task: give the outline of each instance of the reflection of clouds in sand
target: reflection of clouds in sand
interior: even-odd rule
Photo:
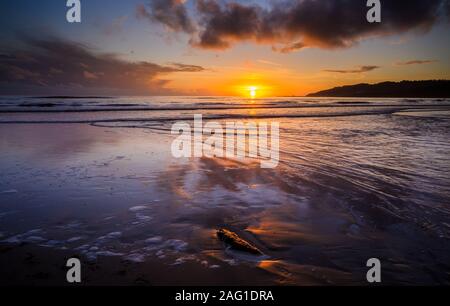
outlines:
[[[109,144],[113,144],[119,142],[116,133],[112,134],[105,138],[104,132],[99,129],[88,128],[82,125],[41,125],[15,125],[13,129],[0,129],[2,140],[5,149],[16,154],[31,156],[34,157],[29,161],[46,161],[49,159],[56,160],[73,158],[74,156],[83,153],[89,152],[98,145]]]
[[[266,260],[259,263],[258,267],[276,275],[278,284],[289,285],[298,285],[300,284],[304,286],[322,285],[326,284],[328,285],[351,284],[357,285],[362,283],[353,279],[353,277],[351,273],[329,268],[307,265],[301,265],[278,260]]]
[[[333,236],[320,236],[326,233],[331,233],[341,226],[341,221],[336,221],[331,217],[318,219],[310,207],[309,201],[302,197],[299,188],[283,177],[282,173],[277,171],[261,169],[258,163],[251,160],[244,161],[215,158],[201,158],[184,165],[178,165],[168,170],[167,175],[161,183],[161,188],[167,189],[172,196],[172,201],[180,204],[176,210],[177,217],[173,223],[185,226],[196,224],[208,232],[224,225],[245,231],[256,245],[261,247],[266,256],[258,258],[246,258],[247,254],[240,254],[227,249],[218,241],[214,233],[207,237],[197,237],[196,241],[212,241],[211,245],[204,245],[208,249],[202,253],[209,257],[229,265],[244,264],[257,264],[271,257],[285,256],[290,257],[287,253],[298,245],[314,242],[320,244],[327,240],[332,240]],[[317,227],[320,222],[325,223],[320,231],[316,233]],[[316,219],[314,224],[307,223],[310,217]],[[187,193],[191,197],[184,197]],[[291,257],[294,262],[297,258]]]
[[[167,170],[160,182],[160,187],[165,190],[169,190],[172,195],[173,200],[190,200],[194,202],[200,197],[213,195],[214,201],[226,201],[229,197],[245,202],[250,205],[259,202],[258,195],[263,196],[266,203],[272,201],[276,203],[282,202],[286,196],[286,193],[293,193],[298,189],[282,178],[280,173],[273,170],[261,169],[258,162],[253,160],[247,159],[242,161],[222,158],[209,158],[203,157],[183,165],[178,165]]]
[[[254,222],[245,229],[259,237],[266,245],[266,247],[273,250],[294,248],[299,245],[319,245],[325,243],[336,243],[346,235],[345,228],[349,227],[353,221],[349,216],[337,211],[329,211],[325,215],[323,210],[319,210],[315,207],[311,207],[308,200],[303,203],[289,203],[273,207],[269,207],[254,216]]]
[[[158,220],[162,217],[182,228],[198,227],[194,234],[196,244],[210,240],[214,241],[218,239],[213,235],[207,237],[201,232],[207,233],[222,226],[232,225],[237,228],[244,229],[254,225],[260,218],[259,213],[271,207],[279,207],[290,203],[294,205],[301,206],[308,204],[301,204],[299,195],[291,193],[297,188],[283,178],[282,174],[273,170],[261,169],[258,161],[248,160],[236,160],[216,158],[201,158],[193,160],[189,163],[173,166],[166,171],[159,183],[159,188],[164,191],[169,198],[165,203],[164,210],[158,216]]]

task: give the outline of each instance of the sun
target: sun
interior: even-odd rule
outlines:
[[[255,99],[257,95],[257,91],[259,89],[255,86],[250,86],[248,89],[250,97],[253,99],[254,97]]]
[[[252,102],[256,102],[256,100],[265,97],[269,94],[270,94],[269,87],[261,83],[249,83],[245,84],[245,83],[241,85],[235,85],[233,89],[234,89],[234,93],[238,96],[240,96],[246,98],[250,100],[255,100]]]

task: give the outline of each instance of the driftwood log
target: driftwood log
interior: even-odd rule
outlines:
[[[217,237],[226,244],[230,246],[232,249],[256,255],[261,255],[263,254],[259,249],[240,237],[235,233],[229,230],[225,229],[219,229],[217,232]]]

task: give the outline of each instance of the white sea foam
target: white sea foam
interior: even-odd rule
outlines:
[[[124,259],[132,262],[136,262],[140,263],[141,262],[145,262],[145,259],[146,255],[141,253],[132,253],[125,256]]]
[[[72,238],[65,240],[69,243],[72,243],[83,239],[83,237],[79,236],[75,236],[77,237],[72,237]]]
[[[21,234],[16,235],[8,238],[2,241],[3,242],[5,243],[18,244],[25,242],[31,243],[36,242],[40,242],[45,241],[45,239],[41,237],[37,236],[37,234],[39,234],[43,233],[43,229],[33,229]]]
[[[152,237],[145,240],[146,243],[151,244],[155,244],[159,243],[164,239],[160,236],[155,236],[157,237]]]
[[[142,206],[136,206],[129,208],[129,211],[132,212],[136,212],[141,211],[147,209],[147,206],[146,206],[140,205]]]
[[[17,193],[19,192],[15,189],[12,189],[8,190],[0,191],[0,194],[12,194]]]

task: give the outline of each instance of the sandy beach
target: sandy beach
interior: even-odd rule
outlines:
[[[416,285],[448,284],[450,221],[449,200],[449,122],[444,113],[432,108],[440,117],[430,116],[430,108],[410,117],[392,111],[372,115],[373,107],[360,113],[360,103],[349,108],[355,115],[289,118],[290,110],[277,119],[280,123],[280,165],[275,169],[262,169],[254,159],[200,158],[173,158],[169,151],[174,137],[162,122],[156,124],[147,119],[96,123],[92,116],[122,116],[122,112],[100,114],[74,113],[94,121],[90,123],[16,123],[0,124],[1,159],[0,170],[0,261],[2,265],[1,285],[65,285],[65,261],[71,257],[81,258],[86,285],[366,285],[366,259],[375,257],[383,259],[383,284]],[[230,250],[215,234],[221,227],[231,230],[259,249],[263,255],[256,256]],[[59,120],[51,114],[28,113],[2,114],[1,121],[9,121],[16,116],[28,116],[27,120]],[[323,114],[342,110],[323,108]],[[254,116],[253,110],[244,110],[248,116]]]

